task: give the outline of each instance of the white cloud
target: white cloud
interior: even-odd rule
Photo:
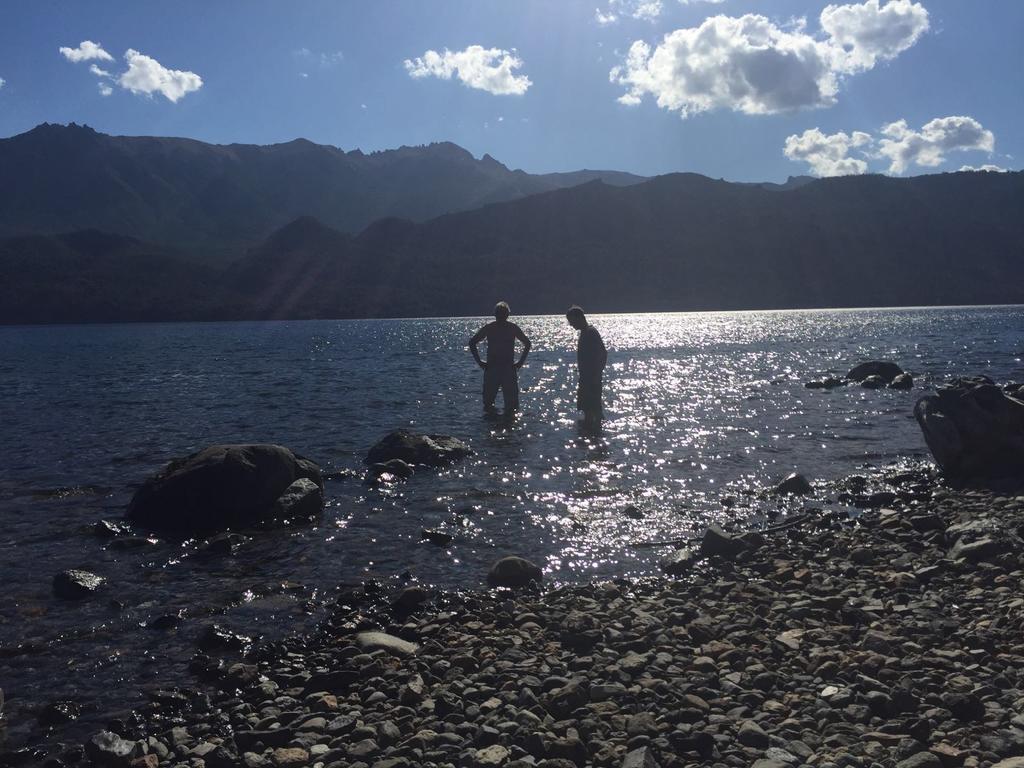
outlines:
[[[872,68],[879,61],[890,59],[912,46],[928,27],[928,15],[924,7],[909,0],[891,0],[883,6],[876,0],[867,0],[861,4],[826,7],[819,18],[823,33],[816,36],[806,32],[806,20],[801,18],[781,26],[759,14],[747,14],[738,18],[720,15],[707,18],[700,26],[672,31],[655,47],[643,41],[634,41],[623,63],[610,71],[610,80],[627,88],[619,101],[627,105],[638,104],[649,94],[660,107],[678,112],[683,118],[714,109],[729,109],[748,114],[767,114],[830,106],[836,102],[841,77]]]
[[[788,159],[809,163],[811,173],[818,176],[830,176],[867,173],[869,160],[887,160],[889,174],[902,174],[912,166],[935,167],[945,162],[947,153],[958,151],[981,151],[993,153],[996,137],[973,118],[964,116],[950,116],[931,120],[918,131],[911,129],[903,119],[884,125],[876,136],[860,131],[825,134],[816,127],[786,138],[783,152]],[[987,163],[979,167],[964,166],[959,170],[1006,170]],[[850,151],[858,148],[861,157],[850,157]]]
[[[723,0],[679,0],[679,3],[683,5],[691,5],[699,3],[719,4],[725,1]]]
[[[99,77],[109,78],[112,77],[111,73],[101,68],[95,64],[90,64],[89,71],[93,74]]]
[[[961,166],[958,170],[961,172],[997,172],[1002,173],[1009,172],[1009,169],[1004,168],[993,164],[984,164],[978,167],[967,165]]]
[[[881,7],[878,0],[867,0],[863,4],[839,5],[829,5],[820,14],[821,27],[836,50],[838,59],[837,64],[843,72],[855,72],[869,70],[879,61],[889,60],[911,47],[929,27],[929,14],[923,6],[910,0],[891,0]]]
[[[947,152],[976,150],[992,153],[995,143],[994,134],[973,118],[965,116],[951,116],[931,120],[918,131],[910,129],[904,119],[883,126],[881,132],[885,138],[879,139],[879,156],[890,159],[889,173],[901,174],[913,165],[924,167],[935,167],[945,162]]]
[[[63,47],[59,47],[59,52],[68,60],[75,63],[91,60],[113,61],[114,57],[102,48],[100,44],[87,40],[81,42],[77,48]]]
[[[663,10],[663,0],[608,0],[607,11],[602,11],[599,7],[595,12],[595,18],[599,25],[606,25],[616,23],[622,16],[647,21],[654,21],[660,16]]]
[[[324,52],[315,53],[308,48],[304,47],[292,51],[292,55],[297,59],[309,62],[318,63],[322,68],[327,69],[332,67],[340,63],[344,60],[344,55],[342,51]]]
[[[412,78],[436,77],[447,80],[455,76],[468,87],[483,90],[496,95],[523,95],[533,83],[526,75],[515,75],[512,71],[521,67],[523,63],[514,50],[510,51],[496,48],[486,49],[479,45],[472,45],[461,51],[451,51],[446,48],[442,54],[432,50],[426,51],[422,57],[404,61],[404,66]]]
[[[864,159],[849,157],[850,149],[869,146],[873,141],[870,135],[856,130],[849,135],[843,132],[832,134],[825,134],[816,127],[805,131],[801,134],[787,137],[784,148],[784,155],[791,160],[807,162],[812,173],[818,177],[862,174],[867,171],[868,164]]]
[[[0,78],[0,89],[2,89],[6,83],[6,81],[2,78]]]
[[[133,49],[128,49],[124,55],[129,68],[116,79],[117,84],[133,93],[149,95],[160,93],[172,102],[176,102],[188,93],[198,90],[203,84],[200,76],[193,72],[167,69],[154,59]]]
[[[101,96],[106,97],[112,95],[113,89],[110,85],[104,82],[100,82],[98,85],[98,89]]]

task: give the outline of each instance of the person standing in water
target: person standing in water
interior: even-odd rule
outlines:
[[[577,354],[578,381],[577,408],[584,413],[584,425],[591,428],[599,426],[603,417],[602,398],[602,382],[603,370],[607,361],[607,351],[600,334],[596,328],[588,323],[582,309],[578,306],[571,306],[566,315],[569,324],[579,332]]]
[[[488,323],[473,336],[469,343],[470,350],[477,364],[484,370],[483,401],[485,410],[493,410],[498,390],[501,388],[505,414],[510,414],[518,408],[519,399],[518,371],[524,364],[532,345],[529,339],[515,323],[509,322],[510,308],[506,302],[500,301],[494,308],[495,321]],[[485,339],[487,343],[487,361],[482,361],[477,345]],[[519,360],[515,361],[515,343],[518,338],[523,348]]]

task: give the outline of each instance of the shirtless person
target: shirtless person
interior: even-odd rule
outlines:
[[[483,397],[485,410],[493,410],[498,388],[502,390],[503,403],[506,415],[517,409],[519,404],[518,369],[523,366],[531,347],[531,342],[517,325],[508,321],[510,310],[506,302],[500,301],[494,309],[495,321],[487,324],[476,333],[469,342],[471,352],[478,365],[484,370]],[[486,339],[487,343],[487,358],[486,362],[481,359],[477,345]],[[522,343],[523,349],[518,361],[514,361],[515,344],[516,338]]]

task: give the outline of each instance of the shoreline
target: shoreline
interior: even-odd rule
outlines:
[[[1024,598],[1024,557],[1019,532],[1024,496],[947,487],[930,471],[914,470],[898,479],[910,498],[853,517],[828,511],[794,526],[752,538],[734,557],[715,557],[686,569],[684,575],[558,587],[531,593],[492,591],[446,592],[411,586],[397,600],[374,582],[342,593],[332,614],[313,634],[255,647],[245,654],[197,656],[191,667],[208,681],[178,680],[179,690],[148,691],[151,702],[113,726],[117,736],[93,737],[85,750],[71,746],[49,752],[60,764],[150,765],[349,766],[613,766],[757,765],[762,768],[808,765],[825,767],[984,768],[1024,753]],[[380,630],[420,646],[385,649],[359,635]],[[16,764],[19,753],[7,753],[0,763]]]

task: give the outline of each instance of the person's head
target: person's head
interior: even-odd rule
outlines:
[[[581,307],[575,305],[570,308],[566,314],[566,317],[570,325],[577,330],[582,330],[587,326],[586,317]]]
[[[505,301],[499,301],[496,305],[494,311],[495,318],[500,321],[507,320],[511,313],[509,306]]]

